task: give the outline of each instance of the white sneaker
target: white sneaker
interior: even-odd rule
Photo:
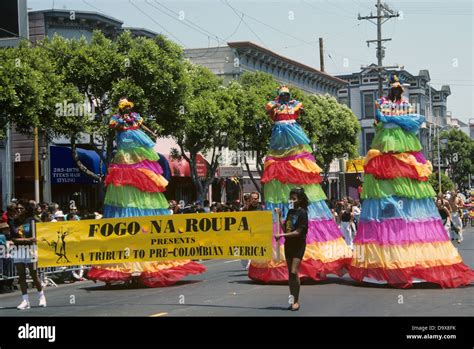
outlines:
[[[47,305],[46,299],[44,295],[40,297],[39,300],[39,307],[46,307]]]
[[[22,300],[22,301],[17,307],[18,310],[22,310],[29,309],[30,307],[30,303],[28,301],[24,300]]]

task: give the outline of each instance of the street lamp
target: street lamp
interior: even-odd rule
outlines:
[[[440,144],[440,134],[443,130],[451,127],[450,125],[446,125],[438,129],[437,136],[437,142],[438,162],[438,172],[439,190],[439,194],[442,194],[441,175],[441,165]]]

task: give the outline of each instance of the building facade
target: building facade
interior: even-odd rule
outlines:
[[[419,137],[426,157],[432,159],[434,146],[433,141],[436,130],[449,124],[450,120],[447,108],[447,99],[451,92],[448,85],[443,85],[439,91],[430,85],[430,76],[428,70],[420,70],[418,75],[413,75],[405,70],[389,71],[390,74],[396,73],[400,78],[405,88],[404,95],[414,107],[416,106],[418,113],[425,116],[426,120],[419,133]],[[378,76],[376,71],[370,66],[358,73],[337,76],[340,78],[348,81],[348,85],[338,91],[338,101],[347,105],[357,116],[360,122],[362,130],[359,139],[359,152],[362,156],[367,153],[369,149],[375,134],[374,124],[375,112],[375,101],[378,97]],[[385,96],[388,92],[388,88],[385,83],[384,92]]]

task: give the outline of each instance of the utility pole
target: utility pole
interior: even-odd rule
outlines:
[[[391,41],[391,38],[382,38],[382,25],[391,18],[395,17],[399,17],[399,13],[394,11],[390,9],[388,5],[381,3],[381,0],[377,0],[377,14],[375,17],[372,13],[368,16],[361,17],[359,13],[358,20],[368,20],[373,24],[377,25],[377,40],[366,40],[368,47],[372,43],[377,43],[376,55],[377,59],[377,65],[374,69],[378,74],[378,91],[379,97],[383,97],[383,77],[382,73],[384,69],[395,68],[399,68],[399,66],[383,66],[383,59],[385,56],[385,47],[381,44],[387,41]],[[376,22],[372,21],[376,18]]]
[[[319,39],[319,44],[320,62],[320,71],[323,72],[325,71],[324,56],[324,52],[323,39],[321,36]]]
[[[38,129],[36,126],[34,129],[34,178],[35,200],[37,204],[39,203],[40,199],[39,178],[39,140]]]

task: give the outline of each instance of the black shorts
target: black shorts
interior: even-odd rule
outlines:
[[[286,238],[284,246],[285,256],[286,260],[291,260],[289,259],[295,258],[302,259],[304,255],[306,246],[306,242],[303,240],[292,241]]]

